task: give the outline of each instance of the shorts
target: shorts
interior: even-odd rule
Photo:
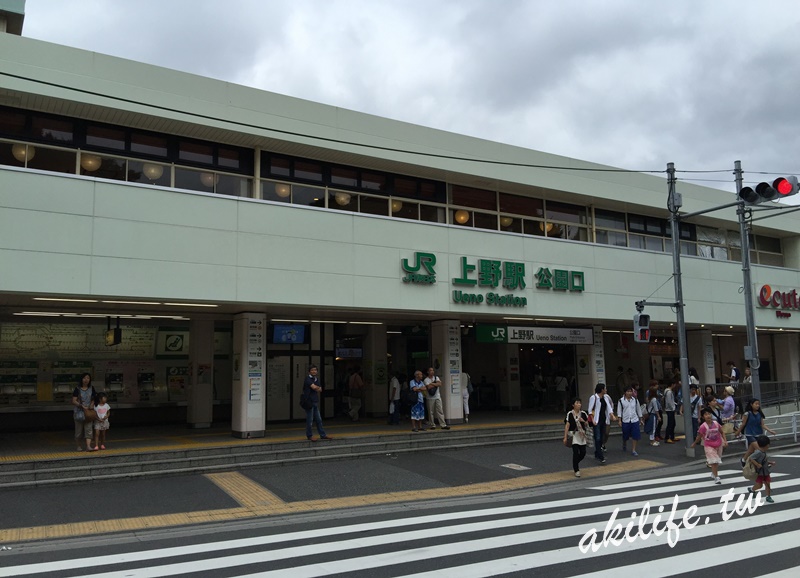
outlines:
[[[764,482],[769,483],[771,482],[771,478],[769,474],[765,476],[763,475],[758,475],[756,479],[756,485],[766,483]]]
[[[704,446],[705,453],[707,462],[710,464],[720,464],[722,461],[721,457],[722,453],[722,445],[714,447],[710,446]]]
[[[624,422],[622,424],[622,431],[623,441],[626,441],[631,438],[636,441],[641,440],[640,426],[639,422],[628,423]]]

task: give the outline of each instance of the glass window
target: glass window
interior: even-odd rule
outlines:
[[[354,188],[358,186],[358,172],[356,169],[341,167],[331,167],[331,184],[341,186],[354,187]]]
[[[382,192],[386,190],[386,179],[385,175],[377,174],[376,173],[362,172],[361,177],[361,188],[363,189]]]
[[[289,203],[291,200],[291,185],[287,183],[283,183],[268,181],[261,182],[262,198],[265,200]]]
[[[596,243],[611,245],[621,247],[627,247],[627,236],[624,232],[601,230],[596,230]]]
[[[438,223],[444,223],[446,213],[444,207],[441,207],[430,205],[421,204],[419,207],[420,211],[419,217],[421,221],[424,221]]]
[[[768,265],[772,266],[783,267],[783,256],[778,254],[764,253],[759,253],[759,263],[762,265]]]
[[[651,217],[647,217],[645,222],[646,230],[647,234],[664,236],[667,228],[665,220]]]
[[[53,119],[44,117],[34,116],[32,122],[33,136],[36,138],[63,143],[71,143],[73,140],[74,133],[73,123],[67,120]]]
[[[18,136],[24,134],[26,122],[26,115],[22,113],[0,110],[0,134],[4,134],[12,136]]]
[[[138,182],[162,186],[170,186],[171,180],[171,175],[170,166],[161,164],[130,160],[128,163],[128,176],[127,180],[130,182]]]
[[[175,187],[178,188],[206,192],[213,192],[215,184],[219,177],[213,173],[187,169],[179,167],[175,167]]]
[[[325,207],[325,193],[324,189],[299,185],[292,185],[292,204],[319,207]]]
[[[587,224],[587,211],[585,207],[549,201],[546,204],[546,220],[562,221],[574,223]]]
[[[232,175],[216,174],[216,183],[214,191],[218,194],[249,198],[252,194],[252,179]]]
[[[399,177],[395,177],[393,185],[393,194],[399,196],[410,198],[417,198],[418,188],[418,180]]]
[[[632,232],[643,233],[646,231],[645,221],[645,217],[638,215],[628,214],[628,230]]]
[[[240,169],[241,167],[240,151],[236,150],[219,147],[218,150],[218,157],[217,164],[221,167],[233,169]]]
[[[328,191],[328,207],[332,209],[354,212],[358,210],[358,196],[352,193],[341,191]],[[384,200],[384,215],[386,205]]]
[[[284,158],[271,156],[267,165],[269,168],[269,173],[276,176],[282,176],[287,177],[291,176],[291,160]]]
[[[496,193],[493,191],[467,187],[456,185],[451,186],[451,204],[456,205],[495,211],[497,210]]]
[[[89,125],[87,128],[86,143],[90,146],[119,150],[125,150],[126,146],[125,137],[125,131],[121,129],[116,129],[108,127]]]
[[[178,156],[180,160],[197,163],[209,164],[213,164],[213,147],[209,144],[186,141],[181,141],[178,145]]]
[[[499,219],[500,226],[500,230],[508,232],[522,233],[522,224],[523,220],[521,218],[501,215]]]
[[[294,177],[300,179],[322,182],[322,168],[320,164],[297,160],[294,164]]]
[[[444,203],[446,198],[446,189],[444,183],[436,182],[423,181],[420,182],[419,197],[424,200],[429,201]]]
[[[365,196],[363,194],[360,198],[360,212],[368,214],[379,215],[385,216],[389,214],[389,210],[388,199],[380,197]]]
[[[756,244],[755,246],[758,251],[767,251],[773,253],[782,253],[781,243],[780,239],[774,238],[758,235],[756,235]]]
[[[477,228],[498,231],[498,218],[497,214],[491,214],[475,212],[473,213],[474,225]]]
[[[728,260],[728,251],[726,247],[708,245],[704,245],[698,242],[697,247],[697,255],[706,258],[724,260]]]
[[[88,176],[122,181],[126,180],[127,168],[127,163],[125,159],[106,157],[89,153],[81,152],[81,174]]]
[[[696,229],[697,241],[703,243],[721,245],[726,244],[726,231],[722,229],[711,228],[707,227],[697,226]]]
[[[130,148],[132,152],[165,157],[167,156],[167,138],[162,136],[139,133],[131,133],[131,144]]]
[[[531,220],[525,219],[523,226],[523,233],[527,235],[540,236],[545,236],[545,224],[543,221]]]
[[[5,143],[0,143],[0,164],[19,167],[24,167],[26,159],[35,154],[37,148],[32,145],[27,145],[23,143]]]
[[[601,228],[612,229],[624,231],[626,230],[626,223],[625,214],[606,210],[596,209],[595,212],[595,223],[596,227]]]
[[[35,147],[35,154],[31,154],[34,147],[28,145],[28,158],[27,167],[30,168],[48,171],[73,174],[76,174],[76,152],[53,149],[42,147]]]
[[[499,193],[499,207],[501,212],[542,218],[544,215],[543,201],[539,199],[508,194],[504,193]]]
[[[419,219],[419,206],[417,203],[413,203],[406,200],[395,199],[391,199],[390,204],[391,216],[398,218],[417,220]]]
[[[679,223],[679,233],[680,239],[685,240],[696,240],[696,226],[692,224],[686,223]],[[670,236],[671,232],[671,228],[667,227],[666,232],[666,236]]]

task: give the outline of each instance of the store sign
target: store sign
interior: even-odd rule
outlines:
[[[469,305],[492,305],[504,307],[527,307],[527,296],[517,293],[524,291],[527,287],[526,263],[522,262],[487,259],[470,260],[463,255],[460,259],[460,276],[450,279],[454,288],[451,294],[453,303]],[[536,289],[582,293],[585,289],[584,272],[539,267],[533,278]],[[403,283],[426,284],[434,284],[436,280],[435,266],[437,257],[432,253],[415,252],[413,262],[408,259],[401,259],[401,266],[404,274],[402,278]],[[478,292],[482,289],[492,289],[485,292]],[[494,291],[503,289],[504,293]]]
[[[773,288],[766,284],[758,288],[758,294],[757,303],[764,308],[772,308],[776,309],[776,317],[781,318],[790,318],[792,314],[784,310],[800,310],[800,297],[797,290],[793,289],[789,291],[781,291]]]
[[[527,327],[497,326],[480,324],[476,329],[476,338],[479,343],[544,344],[555,344],[574,345],[583,344],[590,345],[594,343],[592,329],[567,328]]]

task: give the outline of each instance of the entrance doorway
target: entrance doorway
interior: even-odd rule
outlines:
[[[565,410],[569,400],[577,396],[576,359],[577,361],[576,349],[574,345],[535,345],[520,345],[520,373],[521,401],[523,409],[532,409],[540,411],[558,411]],[[559,391],[558,385],[562,378],[566,382],[565,393]]]

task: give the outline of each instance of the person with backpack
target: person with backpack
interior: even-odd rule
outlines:
[[[756,438],[757,447],[748,458],[748,462],[751,462],[755,467],[757,474],[755,484],[752,488],[748,487],[748,493],[754,493],[760,490],[763,484],[766,491],[766,502],[770,503],[774,503],[771,493],[771,484],[770,467],[775,465],[775,461],[768,461],[767,450],[771,440],[765,435],[761,435]]]
[[[704,447],[707,463],[712,468],[712,477],[715,484],[721,484],[721,479],[718,470],[721,461],[723,449],[728,445],[720,425],[714,418],[712,414],[708,409],[704,409],[701,413],[703,421],[698,430],[698,434],[691,446],[692,448],[702,441]]]
[[[586,454],[588,419],[587,413],[581,410],[581,399],[575,398],[572,404],[572,408],[567,414],[565,418],[565,425],[563,442],[565,446],[573,448],[573,467],[575,477],[581,477],[579,465],[584,458]]]
[[[640,428],[642,424],[642,418],[641,407],[637,399],[633,397],[633,386],[626,386],[623,397],[618,401],[617,408],[617,419],[621,426],[622,430],[622,451],[627,452],[627,440],[632,438],[632,456],[637,457],[637,446],[638,442],[641,437]]]
[[[589,423],[593,426],[593,437],[595,445],[595,458],[602,463],[606,462],[604,455],[605,448],[604,443],[606,429],[610,427],[611,420],[616,420],[613,410],[613,403],[611,398],[606,392],[606,385],[602,383],[598,383],[595,388],[595,394],[589,399],[588,408]]]

